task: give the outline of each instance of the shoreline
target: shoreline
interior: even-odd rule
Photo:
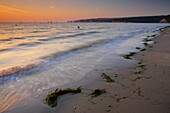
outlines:
[[[14,108],[13,113],[31,112],[44,113],[50,112],[51,113],[86,113],[84,112],[91,113],[118,112],[122,113],[125,112],[129,112],[134,113],[138,112],[144,113],[142,112],[149,113],[164,113],[169,111],[170,109],[168,105],[170,98],[170,90],[168,80],[168,76],[167,76],[170,63],[166,62],[162,58],[162,61],[157,61],[159,60],[151,57],[155,55],[163,55],[165,47],[162,48],[162,40],[160,40],[161,37],[165,37],[164,42],[168,43],[167,37],[170,35],[165,36],[169,32],[170,33],[170,28],[166,28],[164,31],[160,31],[162,34],[155,38],[156,44],[149,45],[145,46],[146,50],[138,52],[133,56],[132,60],[125,59],[122,57],[116,57],[117,59],[114,59],[110,56],[103,61],[98,65],[96,66],[94,70],[88,73],[86,77],[78,81],[73,83],[69,83],[62,86],[66,88],[68,87],[75,88],[81,86],[82,88],[82,94],[70,95],[65,95],[58,99],[58,106],[52,109],[38,101],[34,101],[28,105],[21,108],[15,109]],[[160,66],[161,62],[168,65],[163,72],[166,77],[166,87],[162,86],[159,90],[159,87],[163,82],[158,83],[161,72],[157,74],[155,73],[158,72],[163,68]],[[95,98],[91,98],[89,95],[92,91],[96,89],[96,88],[105,89],[107,94],[103,94]],[[101,76],[102,73],[105,73],[111,77],[115,82],[111,83],[106,82]],[[123,61],[119,64],[119,68],[114,69],[113,65],[118,59]],[[159,94],[159,92],[162,92],[162,89],[166,89],[166,95]],[[157,68],[153,67],[156,65],[151,64],[156,61],[160,62],[156,66]],[[161,50],[156,54],[155,46]],[[166,105],[166,109],[161,103],[166,102],[167,106]],[[44,94],[40,96],[42,101],[44,97]],[[167,46],[166,51],[170,52]],[[169,55],[167,52],[164,56]],[[169,56],[166,61],[170,60]],[[152,97],[153,93],[156,94]],[[156,77],[152,75],[157,75]],[[155,88],[155,83],[157,84]],[[164,98],[167,97],[167,99]]]
[[[136,64],[134,63],[128,67],[122,68],[115,70],[109,70],[105,67],[99,71],[99,75],[104,72],[108,74],[112,78],[117,82],[113,83],[107,83],[101,78],[93,83],[85,86],[86,90],[93,90],[96,88],[104,89],[108,92],[100,96],[92,99],[89,97],[76,97],[70,101],[64,99],[64,103],[60,105],[59,113],[70,113],[67,111],[71,111],[74,113],[85,113],[83,112],[92,113],[96,112],[101,113],[107,112],[116,113],[114,112],[122,113],[126,112],[135,113],[137,112],[142,113],[169,113],[170,109],[169,101],[170,99],[170,90],[169,86],[170,86],[169,80],[170,58],[170,49],[168,49],[170,42],[168,38],[170,34],[170,26],[162,31],[160,31],[160,35],[154,38],[155,44],[147,45],[145,48],[146,50],[138,52],[133,57],[131,62],[136,61]],[[109,66],[104,60],[108,67],[113,67]],[[106,60],[111,61],[111,58]],[[67,103],[74,103],[70,104]],[[68,109],[61,109],[66,108]],[[97,72],[92,72],[95,73]]]
[[[170,77],[168,77],[170,67],[170,62],[168,62],[170,58],[170,49],[168,49],[169,44],[168,37],[170,33],[170,28],[166,28],[164,31],[160,31],[162,34],[154,38],[155,44],[148,45],[145,47],[145,51],[138,52],[133,59],[139,63],[133,64],[136,66],[130,66],[124,69],[112,70],[107,70],[105,66],[104,69],[100,69],[99,74],[106,73],[118,83],[107,83],[101,78],[97,80],[93,80],[94,83],[86,85],[85,88],[87,90],[91,89],[92,91],[96,88],[105,89],[107,93],[93,99],[90,99],[90,97],[78,96],[73,97],[73,99],[63,99],[64,101],[58,108],[59,113],[68,113],[71,111],[74,113],[82,113],[86,112],[90,113],[99,112],[97,113],[112,112],[110,113],[116,112],[125,113],[123,112],[137,113],[135,112],[144,113],[168,113],[170,109],[169,105],[170,95],[170,88],[168,87],[170,84],[168,81]],[[106,61],[103,61],[110,67]],[[111,61],[111,58],[106,60]],[[95,73],[97,72],[93,72],[93,74]],[[163,78],[162,76],[163,73]]]

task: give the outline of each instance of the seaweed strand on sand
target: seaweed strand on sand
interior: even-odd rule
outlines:
[[[131,55],[132,56],[136,54],[136,52],[131,52],[128,54],[123,54],[122,56],[126,59],[131,59]]]
[[[100,89],[98,88],[96,89],[90,94],[92,98],[96,97],[102,94],[105,94],[106,93],[105,89]]]
[[[45,99],[45,103],[49,105],[51,108],[52,106],[52,108],[57,106],[57,101],[58,97],[66,94],[70,93],[74,94],[81,93],[81,87],[79,87],[75,89],[69,88],[61,89],[57,89],[47,94],[46,98]]]
[[[111,77],[106,74],[106,73],[102,73],[102,75],[100,76],[102,76],[105,81],[106,79],[106,82],[116,82],[114,80],[110,78]]]

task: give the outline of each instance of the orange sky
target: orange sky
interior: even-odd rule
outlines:
[[[30,10],[25,10],[18,8],[11,7],[3,5],[0,5],[0,21],[58,21],[56,20],[61,21],[63,21],[65,16],[66,15],[62,15],[62,14],[66,14],[63,10],[62,12],[55,14],[57,13],[53,11],[55,7],[51,6],[50,5],[48,10],[46,9],[47,10],[33,8]],[[70,16],[67,14],[70,18],[71,16],[70,14]]]
[[[82,6],[80,10],[79,8],[81,7],[75,7],[67,5],[63,6],[54,6],[51,4],[52,5],[44,6],[31,6],[31,8],[26,7],[22,6],[14,6],[0,5],[0,21],[64,21],[81,18],[86,18],[95,16],[96,17],[100,17],[100,14],[103,12],[98,10],[100,9],[96,8],[98,7],[86,9],[83,7]]]
[[[65,21],[79,19],[87,18],[106,17],[123,17],[130,16],[149,15],[153,15],[166,14],[170,13],[170,9],[168,4],[170,4],[170,0],[139,0],[107,0],[0,0],[0,22],[8,22],[31,21],[31,22],[36,21]]]

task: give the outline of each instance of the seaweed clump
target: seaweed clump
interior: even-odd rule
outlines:
[[[138,80],[144,77],[138,77],[132,80],[132,81],[136,82]]]
[[[92,98],[99,96],[102,94],[105,94],[106,93],[105,89],[97,89],[99,88],[96,89],[90,94]]]
[[[102,78],[106,80],[106,82],[116,82],[114,80],[110,78],[111,77],[106,74],[104,73],[103,72],[101,76],[104,77]]]
[[[134,72],[134,74],[142,74],[142,71],[137,71],[139,72]],[[142,64],[141,66],[143,66]]]
[[[122,56],[126,59],[131,59],[131,55],[132,56],[136,54],[136,52],[130,52],[129,54],[125,54]]]
[[[140,51],[145,51],[147,49],[143,48],[145,49],[141,49]]]
[[[154,40],[147,38],[146,37],[143,41],[145,42],[152,41]]]
[[[140,47],[136,47],[136,49],[140,50]]]
[[[137,89],[133,91],[133,93],[137,93],[138,96],[140,96],[144,97],[144,95],[143,95],[140,87],[137,88]]]
[[[152,37],[156,36],[154,35],[151,36],[149,36],[143,40],[144,42],[143,43],[145,47],[146,45],[147,47],[148,43],[146,43],[154,40],[148,38],[154,36]]]
[[[149,44],[146,42],[143,43],[145,47],[146,46]]]
[[[129,98],[127,97],[121,97],[117,99],[116,102],[120,102],[120,100]]]
[[[67,88],[63,89],[57,89],[47,94],[46,98],[45,99],[45,103],[47,103],[51,108],[52,106],[52,108],[57,106],[57,101],[58,97],[69,93],[78,94],[76,93],[81,93],[81,87],[79,87],[76,89]]]

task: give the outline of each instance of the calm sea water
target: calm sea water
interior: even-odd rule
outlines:
[[[166,26],[165,24],[135,24],[127,23],[129,24],[111,23],[80,23],[23,23],[0,23],[0,112],[13,109],[18,105],[22,104],[27,103],[30,97],[35,97],[41,94],[45,90],[47,90],[53,87],[57,87],[66,83],[78,80],[85,76],[95,65],[104,59],[106,55],[112,54],[119,55],[127,52],[134,49],[137,45],[138,46],[142,47],[142,40],[149,35],[157,34],[159,32],[152,32]],[[80,25],[80,29],[76,28]]]

